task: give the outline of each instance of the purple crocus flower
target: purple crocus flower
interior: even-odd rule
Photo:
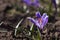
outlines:
[[[37,18],[36,19],[29,17],[27,18],[38,27],[41,29],[43,29],[43,28],[48,22],[48,15],[45,13],[41,16],[40,12],[36,12],[36,16]]]
[[[52,0],[52,2],[55,8],[57,9],[57,7],[56,0]]]
[[[23,0],[23,2],[27,4],[29,6],[41,7],[40,6],[39,0]]]

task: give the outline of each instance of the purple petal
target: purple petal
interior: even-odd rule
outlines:
[[[40,3],[38,3],[37,2],[36,7],[40,7]]]
[[[48,16],[46,16],[45,19],[45,26],[48,22]]]
[[[48,22],[48,17],[46,13],[44,13],[42,17],[42,22],[41,27],[43,30],[43,28]]]
[[[37,7],[41,6],[40,5],[39,0],[35,0],[30,4]]]
[[[43,20],[47,15],[47,13],[43,13],[42,18]]]
[[[42,23],[40,26],[40,29],[44,29],[42,28],[44,27]]]
[[[35,25],[40,28],[40,24],[36,21]]]
[[[36,22],[36,20],[30,17],[26,18],[31,21],[31,22],[35,24]]]
[[[31,0],[24,0],[22,1],[28,5],[32,4],[31,3]]]
[[[23,0],[24,4],[25,3],[29,6],[35,6],[33,7],[37,6],[35,7],[40,7],[39,3],[40,5],[39,0],[32,0],[34,1],[30,0]]]
[[[48,16],[46,16],[43,20],[43,23],[42,23],[44,27],[48,22]]]
[[[41,15],[39,11],[37,13],[36,11],[36,16],[37,18],[41,18]]]
[[[38,27],[40,27],[40,25],[37,20],[34,19],[30,17],[27,18]]]

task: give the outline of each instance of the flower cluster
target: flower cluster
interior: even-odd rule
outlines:
[[[43,28],[48,22],[48,15],[45,13],[41,16],[40,12],[36,12],[36,19],[29,17],[27,18],[38,27],[41,29],[43,29]]]

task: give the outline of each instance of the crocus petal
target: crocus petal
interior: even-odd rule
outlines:
[[[40,26],[40,29],[44,29],[42,28],[44,27],[42,23]]]
[[[40,28],[40,23],[39,25],[38,21],[36,21],[35,25]]]
[[[43,28],[47,23],[48,21],[48,17],[46,13],[44,13],[42,17],[42,21],[41,28],[42,30]]]
[[[46,16],[45,19],[45,26],[48,22],[48,16]]]
[[[40,5],[39,0],[35,0],[30,4],[37,7],[41,6]]]
[[[30,17],[26,18],[28,19],[38,27],[40,27],[40,25],[37,20],[34,19]]]
[[[22,1],[28,5],[32,4],[31,3],[31,1],[29,0],[24,0]]]
[[[30,17],[26,18],[31,21],[31,22],[35,24],[36,22],[36,20]]]
[[[36,11],[36,16],[37,18],[41,18],[41,15],[39,11],[37,13]]]
[[[48,16],[46,16],[43,20],[43,26],[45,26],[48,22]]]
[[[42,17],[40,18],[44,19],[47,15],[47,13],[43,13]]]
[[[36,7],[40,7],[40,3],[38,3],[37,2]]]
[[[38,7],[40,6],[39,3],[40,5],[39,0],[32,0],[34,1],[30,0],[24,0],[22,1],[28,5],[26,6],[31,6]]]

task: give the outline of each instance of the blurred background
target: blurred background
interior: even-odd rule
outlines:
[[[30,36],[28,35],[29,27],[30,26],[33,24],[28,20],[25,18],[30,17],[34,17],[35,19],[35,12],[39,10],[39,11],[41,14],[42,16],[43,13],[47,13],[49,16],[49,21],[47,25],[46,24],[46,28],[45,26],[43,30],[41,33],[42,40],[60,40],[60,0],[56,0],[56,4],[57,4],[55,8],[53,1],[52,3],[52,0],[39,0],[40,2],[40,7],[39,8],[37,7],[38,8],[32,7],[30,7],[25,4],[23,4],[25,3],[21,1],[23,0],[0,0],[0,40],[32,40]],[[16,26],[18,23],[23,17],[23,20],[21,24],[17,30],[18,30],[17,33],[16,37],[15,35],[14,37],[14,30]],[[56,9],[56,7],[57,7],[57,8]]]

